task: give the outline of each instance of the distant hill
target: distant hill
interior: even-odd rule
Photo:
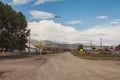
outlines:
[[[71,48],[69,47],[74,48],[75,48],[79,46],[81,44],[85,46],[90,46],[90,44],[84,43],[76,43],[72,44],[64,43],[53,41],[46,40],[40,41],[32,39],[31,42],[33,45],[37,46],[42,45],[53,46],[61,48]],[[103,48],[106,48],[110,46],[103,45]],[[99,47],[99,45],[92,45],[95,47]]]
[[[55,41],[51,41],[46,40],[42,41],[42,42],[49,46],[53,46],[60,47],[70,47],[70,44],[60,43]]]
[[[33,39],[31,39],[30,43],[34,45],[35,46],[44,45],[46,44],[42,41],[40,41]]]
[[[32,43],[35,47],[36,46],[40,45],[40,41],[33,39],[31,39],[30,43],[31,41],[31,45]]]

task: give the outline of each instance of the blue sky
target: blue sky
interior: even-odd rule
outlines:
[[[95,44],[98,44],[99,42],[99,38],[102,37],[105,39],[105,44],[119,44],[118,38],[119,40],[120,38],[120,37],[119,33],[115,33],[117,28],[118,31],[120,28],[119,24],[120,22],[120,0],[2,0],[3,2],[11,5],[15,10],[23,12],[26,17],[28,21],[28,27],[32,30],[34,30],[30,33],[33,34],[33,38],[40,40],[48,39],[57,41],[66,42],[66,40],[67,38],[69,43],[74,42],[72,43],[81,42],[86,43],[90,41],[88,40],[93,40]],[[45,36],[44,37],[45,33],[42,33],[43,29],[42,27],[38,27],[37,30],[38,28],[41,32],[41,34],[39,34],[39,30],[36,34],[36,27],[33,26],[45,26],[50,27],[49,25],[44,25],[43,23],[49,23],[54,26],[57,26],[55,27],[51,27],[51,29],[47,32],[49,33]],[[55,33],[51,34],[51,32],[56,32],[52,30],[54,30],[58,29],[59,26],[68,33],[60,34],[56,34],[58,35],[57,37],[53,37]],[[56,18],[53,16],[59,16],[62,18]],[[64,39],[62,40],[60,40],[60,36],[62,38]],[[35,37],[34,34],[35,34],[39,35]],[[117,37],[112,37],[114,35],[118,35],[116,36]],[[65,28],[71,28],[70,30]],[[83,37],[79,38],[79,35]],[[108,29],[113,29],[112,31],[110,30]],[[65,38],[63,38],[63,36],[64,34]],[[63,33],[61,30],[60,33]],[[114,33],[112,35],[111,31],[112,32]],[[71,34],[72,35],[67,35],[67,34]],[[72,28],[72,32],[70,31]],[[94,33],[94,36],[90,36],[93,35]],[[51,30],[50,34],[49,32]],[[93,31],[96,30],[95,32]]]

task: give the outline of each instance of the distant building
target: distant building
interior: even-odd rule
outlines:
[[[86,54],[87,53],[92,53],[93,51],[91,46],[83,46],[83,48]]]
[[[31,43],[30,46],[27,42],[25,50],[23,52],[29,53],[28,52],[32,53],[36,53],[39,52],[39,49],[33,45]]]
[[[113,52],[112,50],[112,55],[120,55],[120,49],[116,48],[114,48]]]

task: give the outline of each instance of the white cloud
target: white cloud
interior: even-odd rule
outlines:
[[[9,4],[8,2],[8,5],[12,5],[11,1]]]
[[[60,0],[38,0],[33,4],[36,5],[47,3],[58,1]]]
[[[34,38],[38,40],[53,40],[63,42],[65,41],[66,43],[66,41],[71,42],[69,41],[72,37],[71,33],[72,34],[77,31],[73,28],[68,26],[65,26],[58,23],[53,22],[55,21],[49,20],[43,20],[39,22],[29,22],[28,25],[31,30],[32,36],[33,34],[32,38]],[[36,35],[38,36],[33,36]]]
[[[19,5],[26,4],[31,2],[33,0],[13,0],[13,2],[8,4]]]
[[[33,2],[34,5],[37,5],[47,3],[59,1],[62,1],[60,0],[14,0],[10,3],[7,4],[12,5],[20,5],[27,4],[31,2]]]
[[[116,19],[109,24],[113,25],[120,24],[120,19]]]
[[[46,12],[34,10],[33,10],[28,13],[32,15],[32,19],[47,19],[54,18],[56,16],[54,14]]]
[[[74,20],[72,21],[66,22],[66,24],[72,24],[70,25],[78,24],[82,24],[84,23],[80,20]]]
[[[112,26],[114,25],[106,25],[96,26],[83,31],[77,30],[74,28],[69,26],[65,26],[59,23],[57,23],[51,20],[43,20],[39,22],[30,22],[29,21],[28,26],[31,30],[31,35],[32,33],[31,38],[33,38],[39,40],[51,40],[60,42],[75,43],[89,43],[90,40],[94,41],[93,42],[93,44],[99,44],[99,40],[102,36],[103,40],[103,43],[106,44],[119,44],[120,42],[119,40],[120,36],[119,32],[120,30],[120,24],[118,25]]]
[[[97,16],[96,19],[107,19],[109,17],[107,16]]]

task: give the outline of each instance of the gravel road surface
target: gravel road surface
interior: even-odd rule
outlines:
[[[120,80],[120,61],[102,60],[89,60],[81,59],[75,56],[71,55],[71,53],[67,52],[66,53],[52,54],[42,56],[42,59],[38,59],[41,57],[39,56],[35,56],[31,58],[20,59],[12,60],[0,60],[0,70],[7,71],[1,77],[0,75],[0,80]]]

